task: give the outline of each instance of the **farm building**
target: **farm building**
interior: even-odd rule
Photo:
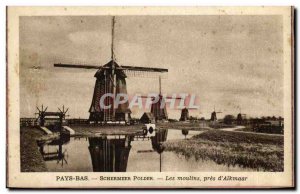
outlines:
[[[258,132],[269,133],[276,133],[283,134],[284,130],[284,126],[283,119],[279,119],[273,120],[273,119],[271,120],[266,120],[262,123],[260,123],[254,126],[254,131]]]
[[[140,119],[140,122],[143,123],[155,123],[155,118],[152,113],[148,112],[145,112]]]

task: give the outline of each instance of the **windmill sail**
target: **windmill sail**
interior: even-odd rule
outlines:
[[[114,50],[115,21],[115,17],[113,17],[112,20],[111,53],[111,60],[106,64],[102,66],[95,65],[79,64],[74,64],[58,63],[54,64],[54,67],[72,68],[89,69],[98,69],[95,75],[96,79],[94,91],[91,104],[89,111],[90,113],[89,120],[97,122],[116,121],[129,121],[131,112],[129,108],[128,102],[114,107],[114,98],[118,93],[127,94],[126,82],[127,74],[133,74],[134,76],[138,75],[143,77],[148,74],[158,74],[168,72],[168,69],[147,67],[127,66],[123,65],[121,66],[116,62]],[[113,94],[113,97],[105,97],[103,103],[102,108],[100,101],[103,96],[108,93]],[[110,106],[111,107],[105,110],[104,106]],[[165,119],[167,116],[165,113]]]

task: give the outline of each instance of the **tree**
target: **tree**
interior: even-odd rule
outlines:
[[[184,129],[183,128],[182,133],[185,137],[186,140],[186,135],[188,135],[189,131],[190,130]]]
[[[228,125],[232,124],[235,119],[236,118],[232,115],[226,115],[223,120],[224,120],[225,125],[226,124],[230,124]]]

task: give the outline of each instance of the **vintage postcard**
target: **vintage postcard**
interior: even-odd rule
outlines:
[[[295,186],[294,175],[294,42],[293,7],[7,7],[7,188],[128,188],[161,189],[186,188],[291,188]]]

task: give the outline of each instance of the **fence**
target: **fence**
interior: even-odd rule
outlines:
[[[29,126],[33,127],[38,125],[38,122],[36,118],[20,118],[20,126],[22,127]]]

